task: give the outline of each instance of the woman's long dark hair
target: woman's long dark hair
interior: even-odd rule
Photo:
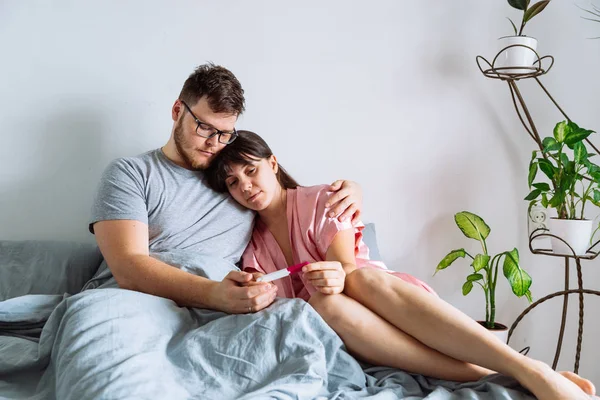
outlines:
[[[227,145],[215,158],[205,172],[206,173],[207,181],[211,188],[218,192],[227,192],[228,190],[225,181],[232,165],[249,165],[254,161],[258,161],[268,158],[274,154],[265,141],[257,134],[251,131],[239,130],[237,139],[233,142]],[[300,186],[285,170],[279,163],[278,165],[277,178],[283,189],[293,189]]]

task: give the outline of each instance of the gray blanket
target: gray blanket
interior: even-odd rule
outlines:
[[[341,340],[307,303],[300,300],[279,299],[267,309],[254,314],[230,315],[210,310],[183,308],[166,299],[117,288],[104,263],[82,293],[25,295],[0,301],[0,398],[5,399],[247,399],[347,399],[362,398],[387,399],[533,399],[512,380],[497,374],[473,383],[459,384],[411,374],[398,370],[361,364],[348,354]],[[215,279],[222,278],[233,266],[181,253],[169,253],[156,256],[183,269]],[[210,271],[204,271],[202,265],[211,265]]]

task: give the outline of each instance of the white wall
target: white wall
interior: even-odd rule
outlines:
[[[195,66],[210,60],[230,68],[241,81],[247,93],[247,111],[238,125],[264,135],[288,170],[303,184],[317,184],[348,177],[361,183],[365,191],[364,218],[377,224],[381,250],[390,268],[406,271],[428,281],[445,299],[477,319],[483,317],[483,295],[478,291],[464,298],[459,291],[468,270],[465,262],[431,278],[438,261],[451,249],[466,246],[477,252],[477,245],[463,237],[453,223],[453,214],[464,209],[480,214],[493,229],[488,244],[493,252],[519,247],[523,265],[534,278],[533,294],[537,298],[562,287],[563,271],[560,260],[531,254],[527,249],[526,206],[526,170],[533,145],[516,118],[506,83],[484,78],[475,65],[475,55],[494,56],[497,38],[511,33],[506,15],[518,19],[518,13],[502,1],[329,1],[307,1],[289,6],[277,1],[77,2],[67,1],[0,2],[0,239],[50,238],[93,241],[85,228],[91,200],[101,170],[114,157],[137,154],[165,144],[171,129],[170,108],[184,80]],[[585,38],[600,35],[600,25],[580,19],[582,12],[569,1],[555,1],[527,27],[527,33],[540,39],[540,53],[556,56],[555,68],[542,80],[573,119],[583,126],[599,130],[600,42]],[[560,300],[543,304],[519,325],[512,343],[516,349],[532,344],[531,355],[551,363],[559,324]],[[595,338],[600,334],[599,299],[588,297],[581,372],[600,385]],[[522,82],[521,87],[543,136],[562,118],[533,82]],[[498,318],[510,324],[528,303],[511,295],[507,282],[499,282]],[[576,300],[574,296],[560,368],[572,368],[575,346]],[[597,261],[583,264],[587,287],[599,289]]]

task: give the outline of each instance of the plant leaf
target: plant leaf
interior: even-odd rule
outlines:
[[[529,302],[530,303],[534,302],[532,300],[532,296],[530,290],[528,290],[525,294],[525,295],[527,298]]]
[[[515,247],[511,252],[505,252],[505,257],[503,269],[503,273],[508,280],[514,294],[519,297],[526,295],[532,283],[531,276],[519,266],[519,258],[518,251]]]
[[[457,225],[466,237],[481,241],[487,238],[490,232],[490,228],[489,227],[482,218],[472,213],[465,211],[455,214],[455,221]]]
[[[600,167],[595,164],[592,163],[588,161],[588,168],[590,173],[600,173]],[[589,159],[589,154],[588,157]]]
[[[537,163],[533,162],[530,165],[528,177],[528,181],[529,187],[531,187],[536,175],[538,170],[538,166]]]
[[[510,22],[514,30],[515,36],[517,36],[518,35],[518,31],[516,26],[512,20],[511,19],[507,17],[507,18]]]
[[[573,129],[566,139],[565,137],[565,142],[569,148],[573,149],[573,146],[577,143],[581,142],[585,139],[591,134],[595,132],[594,131],[581,128],[577,127],[577,128]]]
[[[489,255],[481,254],[477,254],[471,266],[474,268],[475,272],[477,272],[483,268],[487,267],[488,263],[489,263],[490,257]]]
[[[556,151],[560,149],[560,145],[555,138],[551,137],[547,137],[543,139],[544,152]]]
[[[551,162],[547,160],[543,159],[538,159],[538,161],[539,169],[551,180],[555,179],[554,178],[554,172],[555,168]]]
[[[550,207],[558,208],[564,201],[564,193],[557,193],[550,199],[549,204]]]
[[[467,281],[473,282],[476,281],[483,279],[483,275],[478,273],[474,273],[467,276]]]
[[[462,287],[462,292],[464,296],[468,295],[472,289],[473,287],[473,282],[469,281],[468,281],[464,283]]]
[[[565,139],[568,135],[571,129],[568,125],[567,121],[562,121],[558,123],[557,123],[554,129],[553,134],[554,132],[554,137],[559,143],[563,143]]]
[[[547,208],[548,206],[548,199],[546,193],[543,193],[541,203],[544,208]]]
[[[530,20],[535,16],[544,10],[547,5],[549,4],[550,0],[543,0],[533,5],[528,9],[525,12],[523,19],[526,23]]]
[[[582,142],[578,142],[573,145],[574,156],[575,162],[582,164],[587,158],[588,155],[587,150],[585,146]]]
[[[529,201],[534,200],[541,194],[541,190],[539,189],[535,189],[529,193],[524,199],[525,200]]]
[[[596,202],[600,202],[600,191],[598,189],[594,189],[593,194],[593,201]]]
[[[534,161],[537,155],[537,152],[539,151],[535,150],[533,151],[532,152],[532,156],[530,162],[530,163]]]
[[[527,6],[529,2],[528,0],[508,0],[509,5],[510,5],[515,8],[523,11],[527,9]]]
[[[449,253],[442,259],[438,265],[434,274],[441,270],[445,269],[446,268],[452,264],[456,259],[460,258],[464,258],[466,255],[466,251],[463,249],[455,249],[457,250],[453,250]]]
[[[528,215],[531,215],[531,211],[533,207],[537,205],[537,200],[533,200],[531,201],[530,201],[527,212]]]
[[[565,166],[567,166],[569,162],[569,160],[568,156],[564,153],[562,153],[560,157],[561,163]]]
[[[551,190],[549,184],[544,182],[540,183],[537,183],[533,184],[534,187],[541,190],[542,191],[549,191]]]

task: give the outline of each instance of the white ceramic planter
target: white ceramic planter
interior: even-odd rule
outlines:
[[[499,38],[499,51],[502,51],[498,56],[494,65],[495,68],[502,67],[532,67],[537,60],[536,50],[538,41],[535,38],[523,36],[511,36],[507,37]],[[501,70],[501,72],[512,73],[530,73],[534,70],[522,68],[509,68]],[[507,48],[508,46],[512,46],[515,45],[514,47]]]
[[[495,322],[495,329],[488,329],[486,326],[484,321],[477,321],[479,324],[486,328],[490,332],[500,339],[503,343],[507,343],[508,341],[508,334],[509,330],[507,326],[504,325],[497,322]]]
[[[593,225],[593,220],[574,220],[551,218],[549,224],[550,233],[561,238],[571,246],[577,255],[585,255],[587,250],[590,246],[590,241]],[[551,237],[552,249],[554,253],[559,254],[572,255],[573,253],[565,243],[557,238]]]

